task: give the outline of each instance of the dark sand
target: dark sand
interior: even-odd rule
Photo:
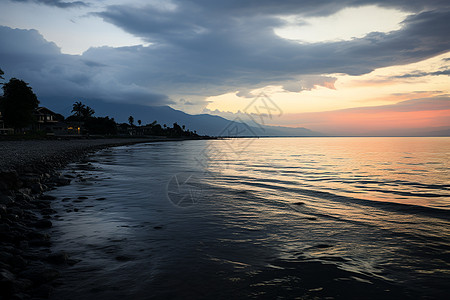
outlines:
[[[0,299],[44,299],[48,297],[52,289],[58,285],[59,270],[78,262],[69,257],[66,252],[52,253],[50,230],[53,218],[57,217],[57,212],[52,209],[52,202],[57,200],[43,193],[58,186],[70,184],[71,178],[65,177],[58,171],[69,163],[74,162],[97,150],[108,147],[148,142],[178,140],[165,138],[144,139],[138,138],[117,138],[115,139],[87,139],[51,140],[0,141],[0,293]]]
[[[90,151],[108,147],[146,142],[171,140],[166,138],[117,138],[113,139],[82,139],[60,140],[35,140],[13,141],[0,141],[0,171],[13,169],[17,171],[25,167],[31,166],[36,163],[46,165],[50,167],[58,167],[72,161],[79,159],[80,155],[85,154]]]

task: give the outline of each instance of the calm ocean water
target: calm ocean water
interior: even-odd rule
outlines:
[[[52,299],[228,299],[232,298],[301,299],[392,299],[409,298],[440,299],[450,295],[450,138],[263,138],[152,143],[103,150],[82,162],[69,166],[64,172],[75,177],[72,184],[50,192],[62,200],[55,204],[60,219],[54,222],[54,251],[65,250],[80,263],[62,270],[62,285],[57,287],[52,294]]]

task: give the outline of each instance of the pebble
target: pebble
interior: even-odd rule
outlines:
[[[34,223],[34,227],[39,228],[51,228],[53,224],[52,223],[52,222],[46,219],[41,219]]]
[[[51,263],[54,264],[65,264],[69,260],[69,256],[66,252],[62,251],[60,252],[51,254],[46,257],[46,260]]]
[[[68,185],[75,176],[56,172],[55,169],[60,168],[93,150],[120,144],[140,142],[144,140],[128,139],[99,139],[97,140],[44,140],[22,141],[1,141],[0,146],[0,210],[0,299],[32,299],[47,298],[51,291],[53,281],[59,277],[59,272],[51,266],[75,265],[79,260],[69,258],[66,252],[51,253],[47,255],[42,254],[50,251],[51,241],[50,236],[42,231],[54,226],[51,220],[56,211],[51,208],[53,201],[58,200],[53,196],[44,193],[55,186]],[[88,198],[80,195],[80,201]],[[71,198],[65,198],[61,201],[67,201]]]

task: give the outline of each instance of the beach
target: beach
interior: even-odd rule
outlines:
[[[0,284],[1,296],[5,299],[27,299],[31,296],[35,298],[47,298],[51,289],[48,284],[58,277],[59,272],[53,267],[73,263],[64,252],[56,253],[50,253],[51,237],[47,229],[52,227],[52,216],[56,211],[52,209],[52,201],[55,201],[54,197],[43,194],[51,189],[70,183],[71,179],[62,175],[59,170],[71,162],[77,161],[93,152],[109,147],[147,142],[163,141],[171,139],[157,138],[116,138],[112,139],[79,139],[45,140],[0,141],[0,242],[0,267],[1,271]]]

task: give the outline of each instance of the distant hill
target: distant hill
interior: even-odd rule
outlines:
[[[233,121],[228,120],[222,117],[206,114],[191,115],[167,106],[147,106],[135,104],[115,103],[108,103],[101,101],[83,100],[83,103],[93,108],[96,112],[95,116],[107,116],[112,117],[118,122],[127,122],[129,116],[132,115],[135,121],[142,120],[142,124],[150,123],[156,120],[161,125],[165,124],[169,126],[176,122],[180,125],[185,125],[187,129],[196,130],[198,134],[216,136],[318,136],[323,135],[304,128],[294,128],[274,126],[267,126],[261,127],[254,123],[250,124],[238,119]],[[65,111],[56,107],[49,107],[57,112],[61,112],[66,116],[70,115],[70,109],[66,106]]]

